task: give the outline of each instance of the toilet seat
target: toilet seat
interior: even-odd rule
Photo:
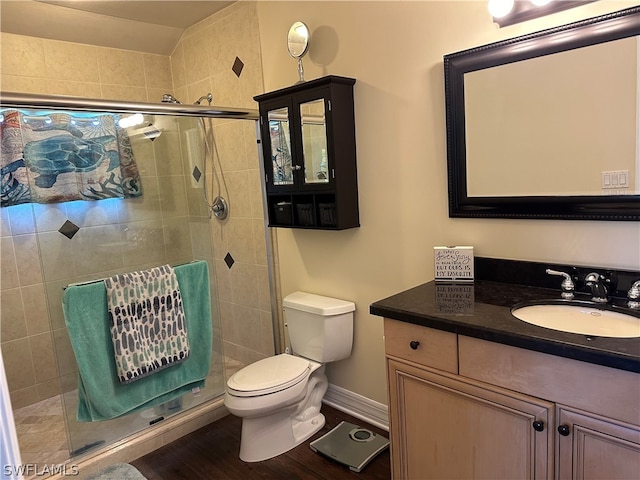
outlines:
[[[234,396],[243,397],[252,397],[266,395],[290,388],[308,378],[311,368],[309,360],[287,354],[281,354],[273,357],[269,357],[249,365],[236,372],[227,382],[228,393]]]

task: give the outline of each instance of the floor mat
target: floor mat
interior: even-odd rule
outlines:
[[[114,464],[86,478],[86,480],[147,480],[145,476],[134,467],[128,464]]]

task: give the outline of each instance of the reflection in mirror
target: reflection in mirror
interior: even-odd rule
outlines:
[[[329,181],[327,162],[327,136],[326,132],[324,99],[316,100],[300,104],[300,113],[302,121],[302,131],[305,179],[304,180],[306,184],[328,183]]]
[[[640,167],[639,162],[640,74],[640,7],[632,7],[621,11],[451,54],[444,56],[449,204],[449,217],[465,217],[640,221]]]
[[[289,116],[289,111],[287,107],[268,111],[268,116],[273,174],[273,185],[290,185],[294,184],[293,175],[290,138]]]
[[[619,40],[471,72],[464,74],[467,177],[467,194],[474,197],[608,195],[639,194],[637,148],[638,73],[638,37],[631,37]]]
[[[288,51],[292,57],[297,58],[303,57],[308,48],[309,42],[309,29],[303,22],[297,21],[290,28],[287,39]]]

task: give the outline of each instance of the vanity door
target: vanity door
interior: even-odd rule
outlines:
[[[613,480],[624,480],[640,478],[640,431],[637,426],[628,425],[595,415],[564,407],[558,407],[558,480],[602,479]],[[630,401],[637,401],[637,396],[630,393]]]
[[[553,476],[553,458],[551,444],[553,436],[553,403],[499,389],[489,390],[474,381],[461,381],[456,377],[419,368],[389,359],[388,370],[390,397],[390,430],[392,437],[392,468],[394,480],[481,479],[547,479]]]

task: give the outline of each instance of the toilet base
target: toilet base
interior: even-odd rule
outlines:
[[[246,462],[256,462],[266,460],[284,453],[296,447],[311,437],[325,425],[325,416],[320,413],[308,419],[302,421],[291,418],[291,409],[286,409],[268,417],[250,418],[244,418],[242,422],[240,453],[239,458]]]
[[[313,372],[307,383],[307,394],[301,401],[264,416],[250,417],[243,417],[240,447],[240,459],[246,462],[255,462],[269,459],[286,452],[299,445],[319,431],[325,425],[325,417],[320,411],[323,397],[328,387],[328,381],[324,371],[324,365]]]

